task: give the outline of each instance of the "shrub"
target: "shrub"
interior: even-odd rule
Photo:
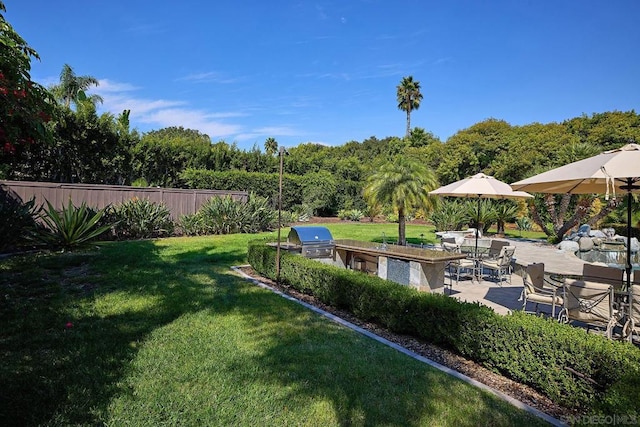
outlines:
[[[281,222],[282,226],[288,226],[288,225],[299,221],[299,216],[297,213],[288,211],[281,211]],[[277,220],[277,212],[276,214],[276,222]],[[277,224],[275,224],[275,225],[277,229]]]
[[[104,209],[94,211],[88,207],[84,201],[79,207],[74,206],[70,199],[68,205],[59,212],[52,206],[50,202],[46,201],[48,208],[44,210],[41,216],[46,228],[41,231],[39,236],[42,241],[49,246],[68,249],[82,245],[96,238],[100,235],[109,230],[110,225],[98,225],[98,223],[105,213]]]
[[[107,214],[110,221],[114,224],[112,229],[116,238],[121,239],[138,239],[168,236],[172,234],[174,229],[174,224],[170,217],[169,209],[162,203],[157,203],[153,202],[148,199],[140,199],[136,197],[120,204],[107,209]]]
[[[181,182],[185,188],[196,188],[226,190],[243,190],[250,189],[261,197],[265,197],[271,201],[272,207],[277,208],[279,177],[279,173],[267,173],[236,171],[219,171],[192,169],[188,168],[180,174]],[[292,210],[294,206],[303,202],[302,183],[302,177],[284,173],[283,178],[282,207],[286,210]]]
[[[7,192],[0,190],[0,237],[0,252],[13,250],[27,243],[33,242],[34,238],[38,230],[38,226],[35,220],[39,217],[42,207],[35,204],[35,198],[23,203],[18,197],[13,197]]]
[[[585,331],[547,319],[519,312],[506,316],[498,315],[488,308],[475,303],[464,303],[443,295],[418,292],[412,288],[350,270],[337,268],[282,251],[280,275],[281,282],[303,292],[311,293],[324,303],[348,310],[364,321],[375,322],[396,332],[410,335],[452,350],[510,378],[530,386],[563,405],[580,411],[601,414],[623,414],[636,417],[640,415],[637,403],[640,399],[640,351],[631,344],[611,341]],[[264,241],[249,242],[248,259],[255,270],[266,277],[275,278],[275,261],[276,251]]]
[[[516,225],[520,233],[520,236],[522,236],[522,231],[529,231],[532,229],[533,223],[531,219],[526,216],[523,216],[516,219]]]
[[[273,229],[277,221],[277,212],[270,208],[267,199],[256,195],[252,193],[247,202],[238,201],[229,196],[219,197],[213,197],[203,204],[198,214],[202,219],[203,230],[207,234],[229,234],[241,232],[248,233],[253,233]]]
[[[182,215],[178,222],[178,226],[181,230],[182,234],[190,236],[196,236],[203,235],[207,234],[203,216],[200,212],[194,214]]]
[[[241,226],[241,231],[247,233],[255,233],[274,229],[277,225],[277,211],[269,207],[269,202],[267,198],[251,193],[247,202],[246,203],[238,202],[244,213],[244,222]]]
[[[359,221],[364,217],[364,213],[361,211],[357,209],[352,209],[348,210],[340,210],[338,213],[338,217],[342,220]]]
[[[457,201],[442,201],[434,211],[432,211],[429,217],[430,221],[435,225],[437,231],[456,230],[461,229],[466,221],[468,220],[465,209],[461,203]]]

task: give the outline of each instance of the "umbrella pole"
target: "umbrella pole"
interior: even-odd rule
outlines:
[[[631,234],[632,226],[631,228],[632,212],[632,204],[631,197],[632,199],[631,188],[632,182],[631,178],[628,178],[627,184],[629,187],[627,194],[627,236],[626,259],[626,289],[630,290],[631,275],[632,271],[631,252]]]
[[[480,195],[478,195],[477,210],[475,229],[475,257],[477,260],[478,256],[478,242],[479,232],[478,228],[480,223],[479,224],[480,214]]]
[[[478,244],[480,219],[481,195],[478,193],[477,211],[475,229],[475,258],[474,262],[476,263],[476,270],[478,277],[478,282],[480,282],[481,271],[478,271],[481,267],[478,257]]]

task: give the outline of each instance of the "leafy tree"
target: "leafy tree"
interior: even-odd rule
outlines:
[[[211,163],[211,145],[210,138],[196,130],[186,129],[182,127],[170,127],[146,133],[132,149],[133,167],[137,178],[143,177],[152,185],[170,187],[179,183],[179,176],[182,171],[188,168],[207,168]]]
[[[284,163],[284,170],[289,173],[300,175],[304,175],[308,173],[317,172],[323,169],[331,169],[324,166],[336,161],[332,155],[332,147],[328,147],[320,144],[312,143],[305,143],[288,149],[289,155]]]
[[[95,77],[89,76],[77,76],[70,65],[64,63],[60,76],[60,83],[51,87],[51,91],[54,95],[65,107],[70,108],[72,103],[78,108],[82,103],[87,102],[95,106],[98,103],[102,103],[103,99],[98,95],[92,95],[88,98],[85,92],[93,86],[98,86],[99,82]]]
[[[211,154],[209,166],[212,170],[219,171],[223,171],[230,170],[235,158],[238,156],[239,151],[236,144],[230,145],[223,141],[220,141],[212,145],[211,150]]]
[[[313,211],[313,215],[324,216],[328,214],[333,214],[337,212],[337,207],[335,204],[335,199],[337,191],[338,183],[331,173],[327,171],[321,171],[307,174],[302,177],[302,183],[303,203],[309,206]]]
[[[389,205],[396,209],[398,214],[398,244],[406,246],[406,236],[405,232],[406,216],[414,209],[432,205],[435,201],[427,194],[438,186],[435,174],[422,163],[412,158],[401,156],[397,156],[391,161],[384,164],[368,178],[364,191],[365,198],[370,205]]]
[[[51,96],[45,88],[31,80],[30,74],[31,62],[33,58],[40,60],[37,52],[20,36],[6,20],[2,12],[7,12],[4,3],[0,0],[0,176],[5,175],[16,161],[16,156],[26,147],[37,142],[48,141],[50,137],[44,124],[51,118],[53,101]]]
[[[338,159],[336,159],[335,167],[335,171],[336,175],[345,180],[360,181],[363,175],[363,170],[362,163],[355,156],[351,156]]]
[[[234,169],[250,172],[262,172],[277,171],[278,160],[272,155],[266,154],[262,152],[257,144],[254,145],[249,151],[238,150],[232,160],[231,167]]]
[[[503,179],[493,173],[495,159],[501,154],[509,151],[509,144],[512,127],[504,120],[487,119],[455,134],[444,145],[444,149],[439,152],[437,171],[438,175],[443,183],[450,183],[482,171],[499,179]]]
[[[26,179],[40,181],[97,183],[122,185],[131,182],[131,148],[137,139],[137,133],[124,133],[114,116],[108,113],[97,116],[94,109],[88,109],[79,114],[62,106],[57,106],[56,118],[47,125],[52,136],[51,142],[45,145],[28,147],[22,154],[19,162],[14,167],[10,176],[14,179]]]
[[[421,100],[424,98],[420,90],[420,83],[413,80],[413,76],[403,77],[401,82],[397,87],[397,94],[398,108],[403,111],[405,111],[407,116],[406,133],[405,137],[409,137],[411,132],[410,117],[413,110],[419,109]]]
[[[576,135],[582,142],[601,147],[603,151],[618,148],[632,141],[640,141],[640,116],[632,110],[625,112],[616,111],[600,113],[595,113],[591,116],[586,115],[568,120],[563,123],[569,133]]]
[[[593,225],[603,218],[610,212],[615,209],[620,201],[610,200],[601,208],[597,214],[593,215],[591,207],[597,199],[596,195],[544,194],[537,196],[532,207],[532,220],[554,241],[560,241],[570,229],[584,222]],[[580,160],[597,154],[600,150],[597,146],[587,143],[573,143],[557,148],[557,161],[559,166]]]

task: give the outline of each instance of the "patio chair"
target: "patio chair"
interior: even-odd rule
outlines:
[[[564,286],[559,286],[544,278],[544,263],[536,263],[527,265],[523,279],[524,287],[520,298],[523,302],[523,311],[526,312],[527,303],[531,302],[535,303],[535,313],[538,314],[538,305],[543,304],[550,305],[552,310],[551,315],[554,319],[556,315],[556,307],[563,307]]]
[[[455,237],[443,237],[441,240],[441,246],[442,244],[443,248],[444,250],[444,246],[443,245],[446,243],[456,245],[456,241]]]
[[[568,281],[565,285],[564,306],[559,315],[560,322],[568,323],[576,321],[586,324],[588,329],[593,326],[603,328],[607,338],[611,339],[613,336],[613,330],[622,318],[622,312],[618,310],[614,309],[614,289],[613,285],[595,282],[590,282],[582,280]]]
[[[501,240],[492,239],[487,254],[488,258],[494,259],[498,257],[500,254],[502,247],[507,246],[509,246],[509,242]]]
[[[458,285],[461,273],[461,272],[470,271],[470,275],[474,277],[476,265],[474,260],[470,259],[456,259],[448,262],[446,266],[449,272],[450,284],[449,286],[450,290],[450,294],[453,284],[453,278],[455,272],[456,281],[456,285]],[[444,251],[452,253],[461,253],[460,248],[458,245],[451,243],[443,242],[442,244]]]
[[[640,271],[635,271],[634,275],[628,295],[628,303],[626,307],[626,321],[622,333],[623,337],[626,338],[631,342],[633,338],[633,333],[640,335]]]
[[[582,273],[584,281],[603,283],[613,285],[615,290],[621,290],[623,283],[623,278],[624,270],[612,267],[585,263],[583,266],[583,271]]]
[[[494,259],[484,259],[480,261],[480,267],[482,272],[486,269],[490,270],[490,275],[497,277],[499,285],[502,285],[503,276],[506,276],[509,283],[511,284],[511,263],[515,250],[515,246],[503,246],[500,251],[499,255]]]

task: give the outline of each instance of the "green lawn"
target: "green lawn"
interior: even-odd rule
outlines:
[[[321,317],[270,292],[257,287],[234,275],[228,266],[246,263],[246,245],[255,234],[109,243],[85,252],[14,257],[0,261],[0,339],[2,398],[0,402],[1,425],[322,425],[539,425],[543,423],[496,398]],[[329,224],[335,237],[377,238],[383,231],[389,236],[397,236],[397,225]],[[407,236],[425,233],[425,240],[435,238],[424,226],[409,226]]]

